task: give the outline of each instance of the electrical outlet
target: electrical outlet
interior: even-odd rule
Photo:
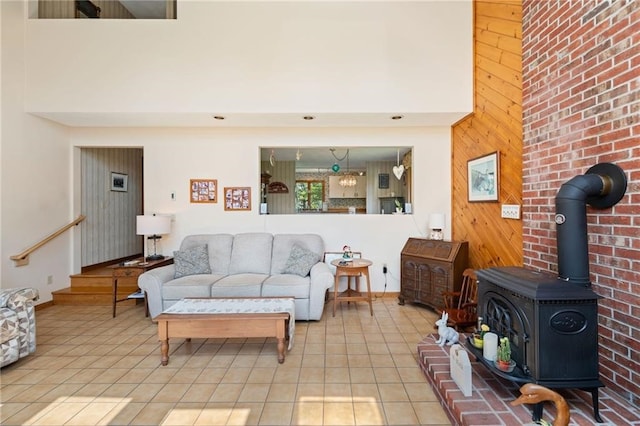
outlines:
[[[383,274],[385,274],[389,271],[388,270],[386,263],[384,263],[383,266]]]
[[[502,205],[501,216],[502,218],[513,219],[520,219],[520,205],[514,204],[504,204]]]
[[[53,277],[52,275],[48,275],[47,278],[47,285],[49,285],[53,284]]]

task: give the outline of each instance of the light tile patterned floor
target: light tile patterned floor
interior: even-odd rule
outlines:
[[[171,341],[169,366],[161,367],[156,326],[144,314],[143,306],[119,306],[117,318],[111,318],[110,306],[55,306],[37,311],[37,353],[0,370],[0,424],[5,425],[278,425],[450,425],[449,421],[416,361],[418,341],[433,331],[436,314],[425,308],[411,305],[399,306],[395,299],[387,298],[374,301],[374,317],[369,316],[367,303],[343,304],[333,318],[328,304],[321,322],[296,322],[295,344],[283,364],[277,364],[275,339],[193,339],[190,343],[178,338]]]

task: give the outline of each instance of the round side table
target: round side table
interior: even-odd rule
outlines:
[[[336,269],[334,288],[333,316],[335,317],[336,307],[338,302],[347,301],[368,301],[371,315],[373,317],[373,312],[371,294],[371,289],[369,271],[369,267],[373,263],[369,260],[360,258],[345,262],[341,259],[334,259],[331,263]],[[347,288],[345,291],[338,293],[339,283],[341,277],[347,277]],[[367,286],[366,293],[359,290],[359,277],[365,277]],[[351,277],[355,277],[356,287],[351,289]]]

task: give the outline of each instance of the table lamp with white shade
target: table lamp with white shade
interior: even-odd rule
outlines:
[[[433,240],[444,240],[444,235],[443,230],[445,227],[445,213],[431,213],[429,217],[429,227],[431,230],[429,238]]]
[[[161,239],[161,235],[169,234],[171,229],[171,216],[145,215],[138,215],[136,218],[136,235],[146,235],[149,240],[153,240],[153,254],[146,257],[146,261],[160,260],[164,259],[164,256],[157,253],[157,240]]]

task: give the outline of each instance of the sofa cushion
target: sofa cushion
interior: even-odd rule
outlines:
[[[281,297],[286,296],[293,297],[297,299],[308,299],[310,296],[310,277],[302,277],[297,275],[287,274],[282,275],[277,275],[271,276],[262,284],[262,297]]]
[[[175,278],[179,278],[185,276],[203,274],[210,274],[211,272],[209,261],[208,248],[206,244],[204,245],[200,245],[174,252]]]
[[[321,237],[316,234],[276,234],[273,239],[273,254],[271,262],[271,274],[274,275],[283,273],[286,264],[288,260],[293,246],[296,245],[318,254],[318,259],[321,259],[324,251],[324,243]]]
[[[211,285],[225,276],[214,274],[202,274],[197,275],[185,276],[169,281],[162,286],[162,295],[164,299],[181,299],[187,297],[210,297],[210,292]]]
[[[186,236],[181,243],[180,250],[182,250],[196,246],[206,244],[208,248],[209,264],[212,274],[228,275],[229,271],[229,267],[234,236],[230,234],[199,234]]]
[[[272,250],[273,235],[268,233],[245,233],[243,234],[238,234],[234,237],[230,263],[229,268],[229,274],[238,274],[247,273],[266,274],[270,274]]]
[[[302,247],[296,244],[295,243],[292,248],[288,259],[283,270],[283,274],[294,274],[303,277],[308,276],[311,269],[320,259],[318,255],[313,252]]]
[[[211,297],[260,297],[262,284],[267,277],[265,274],[241,273],[240,274],[230,275],[219,280],[211,286]]]

